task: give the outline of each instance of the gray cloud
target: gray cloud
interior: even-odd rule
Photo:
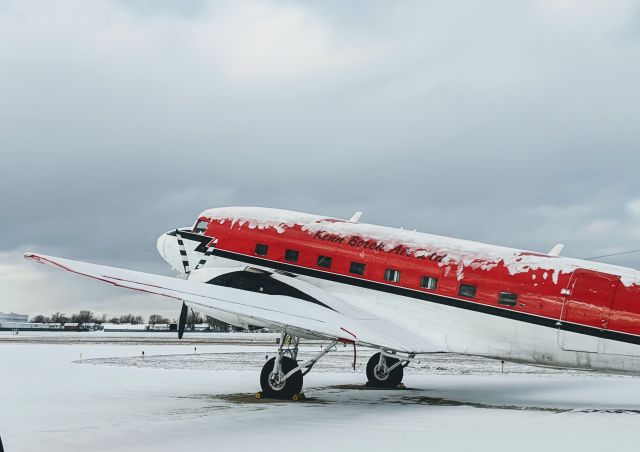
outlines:
[[[567,254],[582,257],[640,247],[640,216],[634,208],[640,198],[637,181],[640,57],[639,2],[407,2],[390,5],[386,2],[66,2],[4,2],[0,8],[0,177],[2,228],[0,239],[0,310],[38,311],[71,310],[87,302],[97,311],[153,309],[153,302],[49,272],[19,259],[26,249],[167,273],[154,248],[155,237],[171,228],[191,223],[202,209],[222,205],[254,205],[280,207],[345,217],[364,208],[366,221],[537,250],[565,241]],[[640,255],[631,255],[611,261],[639,267]]]

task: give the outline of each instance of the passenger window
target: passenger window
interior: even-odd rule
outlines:
[[[387,269],[386,268],[384,277],[386,281],[395,282],[399,282],[400,280],[400,272],[399,270],[391,269]]]
[[[209,224],[208,221],[202,220],[198,222],[193,231],[193,232],[197,234],[201,234],[205,232]]]
[[[261,256],[266,256],[268,251],[268,245],[262,244],[256,244],[255,250],[255,254]]]
[[[363,263],[355,262],[351,262],[350,267],[350,273],[356,274],[359,275],[364,275],[365,269],[365,264]]]
[[[477,288],[476,286],[464,284],[460,284],[459,289],[458,295],[470,298],[474,298],[476,296]]]
[[[317,266],[320,267],[326,268],[330,268],[332,263],[332,258],[327,256],[323,256],[319,255],[317,259]]]
[[[423,288],[431,290],[436,290],[438,281],[438,279],[433,277],[427,276],[422,276],[421,280],[420,287]]]
[[[505,292],[500,292],[499,295],[499,304],[509,306],[516,306],[517,304],[518,295],[513,293]]]
[[[287,250],[285,251],[285,255],[284,257],[286,261],[297,262],[298,260],[299,255],[299,251],[293,250]]]

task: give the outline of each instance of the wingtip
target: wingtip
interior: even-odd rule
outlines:
[[[36,254],[28,252],[25,252],[23,256],[25,259],[34,261],[40,263],[42,263],[40,256],[39,256]]]

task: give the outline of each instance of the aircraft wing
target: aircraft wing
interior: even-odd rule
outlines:
[[[235,324],[253,325],[281,330],[300,336],[334,340],[382,349],[412,353],[422,353],[438,351],[416,337],[409,335],[398,325],[369,316],[358,315],[360,311],[343,300],[335,297],[330,305],[322,303],[317,304],[298,298],[282,295],[273,295],[147,273],[36,254],[26,253],[25,258],[116,286],[151,294],[186,303],[190,307],[211,317],[226,321],[231,318],[236,320]]]

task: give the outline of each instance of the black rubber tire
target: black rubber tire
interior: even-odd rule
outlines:
[[[366,373],[368,381],[367,385],[371,387],[382,388],[396,388],[402,382],[403,376],[403,367],[399,366],[392,370],[385,380],[378,379],[374,370],[380,359],[380,353],[375,353],[369,360],[367,364]],[[387,366],[390,367],[399,361],[399,360],[395,358],[385,357]]]
[[[271,387],[268,380],[269,375],[273,369],[275,361],[275,357],[268,360],[263,367],[260,376],[260,380],[263,396],[267,398],[290,399],[296,394],[301,392],[303,384],[303,379],[302,372],[299,370],[286,380],[284,387],[281,389],[277,390]],[[282,370],[285,375],[298,366],[296,361],[289,357],[283,356],[280,361]]]

